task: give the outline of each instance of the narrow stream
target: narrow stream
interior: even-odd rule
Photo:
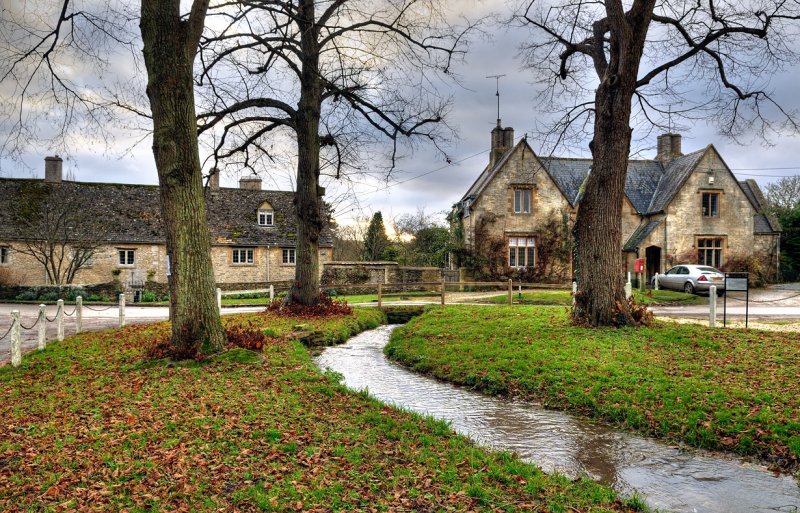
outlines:
[[[343,345],[325,349],[316,359],[318,366],[342,373],[346,385],[357,390],[366,388],[373,397],[404,408],[450,421],[454,429],[484,445],[514,452],[547,471],[558,471],[572,477],[584,474],[613,487],[625,496],[636,492],[652,507],[661,511],[686,512],[800,512],[800,484],[791,477],[775,475],[758,466],[727,457],[701,451],[683,450],[632,434],[618,431],[561,413],[544,409],[534,403],[490,397],[415,374],[387,360],[382,353],[394,326],[384,326],[356,336]]]

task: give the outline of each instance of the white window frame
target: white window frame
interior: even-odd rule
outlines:
[[[514,214],[530,214],[532,210],[532,193],[531,189],[523,188],[514,188]]]
[[[536,238],[531,236],[517,237],[508,238],[508,262],[509,268],[516,269],[523,269],[535,267],[537,258],[536,249]]]
[[[118,254],[118,260],[117,262],[119,267],[134,267],[136,259],[135,256],[136,249],[127,249],[121,248],[117,250]]]
[[[282,248],[282,263],[285,265],[296,265],[296,248]]]
[[[0,265],[7,265],[9,264],[9,260],[10,248],[7,246],[0,246]]]
[[[257,221],[259,226],[274,226],[274,210],[270,209],[258,209]]]
[[[254,248],[250,247],[236,247],[232,249],[232,265],[254,265]]]

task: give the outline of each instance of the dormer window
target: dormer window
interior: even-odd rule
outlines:
[[[274,226],[274,213],[272,209],[259,209],[258,214],[258,224],[261,226]]]

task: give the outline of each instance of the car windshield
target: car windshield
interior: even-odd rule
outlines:
[[[698,267],[698,269],[702,272],[707,272],[720,273],[720,271],[712,267],[702,266]]]

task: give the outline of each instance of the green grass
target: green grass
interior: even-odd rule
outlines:
[[[102,510],[107,511],[367,511],[626,511],[637,508],[633,500],[623,505],[609,488],[587,481],[548,475],[506,453],[490,453],[452,432],[448,424],[397,410],[340,386],[334,374],[322,374],[311,362],[308,350],[288,335],[304,329],[322,332],[331,340],[343,340],[352,332],[380,324],[384,316],[378,309],[355,309],[352,316],[331,319],[287,318],[265,313],[227,317],[225,323],[246,325],[277,335],[260,356],[239,349],[200,364],[174,366],[144,360],[145,348],[169,332],[166,323],[130,326],[119,330],[84,333],[50,345],[45,351],[26,355],[20,368],[0,367],[0,511]]]
[[[665,290],[653,290],[643,293],[634,289],[633,295],[636,302],[640,304],[653,305],[689,305],[702,304],[703,300],[700,296]],[[570,306],[572,302],[571,292],[566,290],[538,290],[519,293],[515,291],[513,295],[513,304],[536,305]],[[500,295],[472,300],[471,302],[479,303],[508,304],[508,293]]]
[[[565,409],[649,434],[702,447],[731,450],[744,455],[757,455],[786,470],[797,468],[800,449],[800,349],[796,333],[711,329],[701,326],[659,322],[649,328],[581,328],[570,325],[566,308],[514,306],[485,308],[475,307],[432,308],[395,332],[386,350],[388,356],[418,371],[490,393],[534,397],[550,408]]]

